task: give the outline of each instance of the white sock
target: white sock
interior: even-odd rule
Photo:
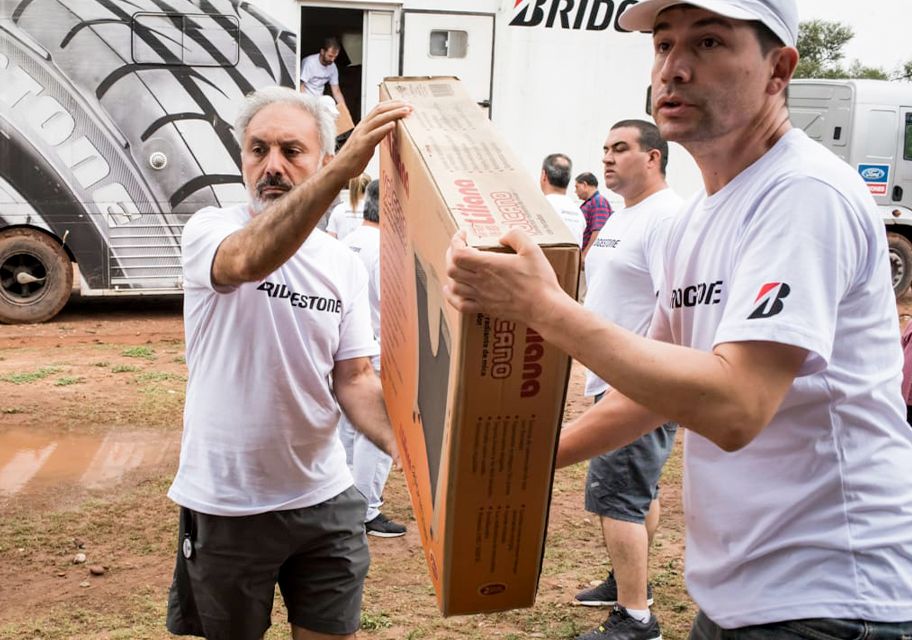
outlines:
[[[637,609],[625,608],[627,614],[641,623],[645,624],[649,621],[650,617],[650,609],[648,608],[641,610]]]

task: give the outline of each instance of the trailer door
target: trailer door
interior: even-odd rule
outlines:
[[[897,156],[895,177],[891,194],[891,201],[912,208],[912,107],[900,107],[901,132],[898,137],[900,146]]]
[[[490,116],[492,80],[494,32],[494,15],[420,11],[403,11],[401,59],[400,69],[402,75],[409,76],[438,75],[459,77],[469,92],[480,105],[487,108]]]

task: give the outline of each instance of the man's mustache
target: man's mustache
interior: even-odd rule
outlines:
[[[283,175],[276,173],[278,174],[267,174],[256,183],[256,190],[258,195],[262,195],[263,191],[268,188],[280,188],[286,191],[290,191],[293,187],[292,183],[284,179]]]

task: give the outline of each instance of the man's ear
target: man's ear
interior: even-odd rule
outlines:
[[[334,155],[330,154],[325,154],[322,163],[321,168],[326,166],[334,157]]]
[[[799,54],[796,48],[790,47],[780,47],[771,52],[771,76],[767,86],[767,94],[774,95],[783,92],[789,83],[796,68],[799,58]]]
[[[661,165],[662,156],[661,152],[657,149],[650,149],[648,153],[650,158],[650,162],[656,165],[656,167],[660,167]]]

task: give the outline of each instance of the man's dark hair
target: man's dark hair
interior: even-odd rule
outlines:
[[[365,191],[365,201],[363,213],[363,218],[369,222],[379,223],[379,180],[374,180],[370,182]]]
[[[598,188],[598,183],[597,179],[594,174],[589,172],[585,172],[580,174],[575,178],[575,182],[579,183],[583,183],[589,186]]]
[[[549,184],[557,188],[565,189],[569,186],[572,167],[572,162],[567,155],[560,153],[547,155],[543,162],[542,168],[545,173],[546,179]]]
[[[341,50],[341,46],[338,39],[334,37],[330,36],[324,38],[321,46],[321,50],[331,50],[329,49]]]
[[[641,150],[645,151],[658,150],[660,153],[660,169],[663,177],[666,173],[669,151],[668,144],[661,135],[656,125],[646,121],[634,119],[620,121],[611,126],[611,130],[622,128],[636,128],[639,132],[639,145]]]
[[[762,54],[765,56],[773,49],[786,46],[783,42],[769,27],[762,22],[755,20],[747,22],[754,31],[759,42]]]

